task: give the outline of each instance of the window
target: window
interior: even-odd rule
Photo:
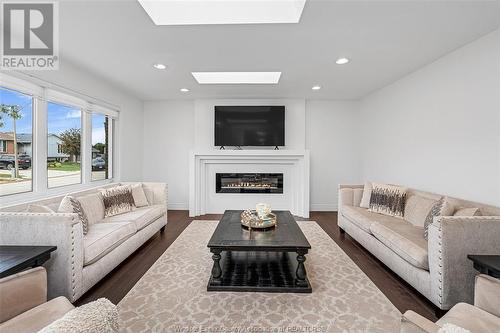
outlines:
[[[55,195],[59,195],[84,188],[110,182],[113,177],[113,142],[114,128],[120,112],[88,96],[64,88],[54,89],[39,79],[25,80],[13,75],[1,74],[0,82],[0,207]]]
[[[82,109],[52,102],[47,102],[48,133],[47,138],[47,165],[48,187],[50,188],[81,183],[82,179],[81,166]]]
[[[0,102],[1,106],[0,115],[0,196],[2,196],[32,191],[32,150],[33,116],[33,97],[29,95],[2,87],[0,87]]]
[[[109,141],[111,125],[111,120],[107,115],[96,113],[92,113],[92,145],[91,149],[92,161],[92,175],[91,180],[93,181],[107,179],[111,177],[111,174],[109,168],[110,163],[109,162],[111,158]]]

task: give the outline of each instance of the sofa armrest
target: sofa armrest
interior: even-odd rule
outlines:
[[[166,183],[154,182],[143,182],[142,185],[149,203],[152,204],[162,204],[167,206],[168,200],[168,186]]]
[[[51,253],[51,258],[43,265],[47,269],[48,281],[48,298],[51,299],[58,296],[66,296],[71,302],[81,295],[82,278],[83,260],[83,229],[77,215],[73,213],[35,213],[13,212],[0,212],[0,245],[34,245],[57,246],[57,250]]]
[[[47,301],[47,277],[46,270],[42,267],[37,267],[0,279],[0,324]]]
[[[401,333],[436,333],[439,331],[440,327],[431,321],[424,317],[414,312],[415,311],[408,310],[402,315],[401,322]]]
[[[474,269],[472,263],[467,258],[467,254],[500,254],[500,216],[475,216],[471,217],[449,216],[435,217],[429,228],[429,235],[428,246],[431,281],[431,300],[442,309],[448,309],[457,303],[464,302],[471,304],[473,300],[474,278],[477,273]]]
[[[500,279],[495,278],[484,274],[476,275],[475,281],[474,304],[475,306],[496,316],[500,318]]]

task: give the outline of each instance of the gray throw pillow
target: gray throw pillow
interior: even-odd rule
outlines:
[[[89,222],[87,216],[84,211],[80,202],[75,198],[71,196],[67,195],[62,200],[59,207],[58,212],[67,213],[76,213],[78,216],[82,225],[84,236],[88,233]]]
[[[134,198],[133,197],[131,187],[128,185],[121,185],[123,186],[118,186],[107,189],[101,189],[100,192],[102,196],[105,211],[104,212],[104,217],[109,217],[121,214],[132,211],[135,206]]]
[[[406,200],[406,195],[407,189],[403,187],[395,186],[391,185],[381,184],[372,183],[372,190],[371,194],[370,199],[369,211],[382,214],[400,218],[403,218]]]
[[[428,237],[428,229],[429,225],[433,222],[434,217],[441,216],[450,216],[454,213],[454,208],[444,196],[443,198],[442,198],[434,204],[426,218],[424,225],[424,237],[427,241]]]

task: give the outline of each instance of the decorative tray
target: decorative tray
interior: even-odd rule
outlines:
[[[277,223],[277,219],[275,214],[269,213],[265,218],[261,219],[258,216],[255,210],[247,210],[241,213],[241,224],[245,227],[251,229],[263,229],[270,228],[274,227]]]

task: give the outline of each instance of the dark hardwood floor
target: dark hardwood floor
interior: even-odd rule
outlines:
[[[402,313],[408,310],[412,310],[433,321],[437,320],[435,313],[436,307],[356,242],[347,235],[341,235],[337,223],[337,212],[312,212],[308,220],[317,222],[323,229],[373,282]],[[218,220],[222,215],[206,215],[194,218],[190,218],[187,211],[168,211],[168,222],[165,232],[156,234],[133,254],[78,300],[74,305],[81,305],[101,297],[105,297],[117,304],[189,224],[193,220]]]

